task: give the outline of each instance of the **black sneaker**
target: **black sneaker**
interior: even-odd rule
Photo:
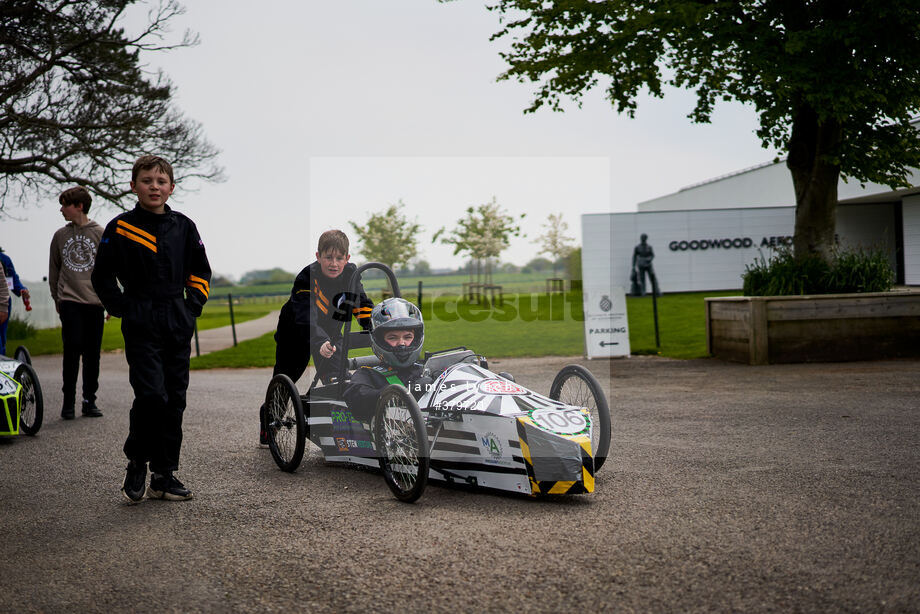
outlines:
[[[73,420],[75,417],[74,407],[66,405],[61,409],[61,418],[64,420]]]
[[[172,501],[181,501],[193,498],[191,491],[184,486],[172,473],[161,474],[153,474],[147,490],[147,497],[154,498],[164,499]]]
[[[126,473],[122,488],[123,496],[132,504],[140,502],[144,496],[147,470],[146,462],[142,462],[130,461],[126,469]]]
[[[97,407],[93,401],[88,401],[84,400],[82,403],[82,415],[86,417],[102,417],[102,413]]]

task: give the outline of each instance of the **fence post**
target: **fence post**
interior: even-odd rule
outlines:
[[[420,279],[418,282],[418,288],[417,305],[421,310],[423,291],[423,283]]]
[[[233,309],[233,304],[232,293],[228,293],[229,305],[229,310],[231,322],[231,326],[233,338],[233,343],[234,347],[237,346],[237,336],[235,328],[235,321]]]

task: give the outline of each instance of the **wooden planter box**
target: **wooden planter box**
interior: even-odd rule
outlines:
[[[770,297],[722,297],[705,299],[707,343],[708,353],[717,358],[757,365],[775,363],[850,361],[908,357],[920,357],[920,292],[890,292],[882,293]]]

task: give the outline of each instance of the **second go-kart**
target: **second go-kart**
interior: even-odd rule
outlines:
[[[421,496],[429,479],[531,495],[593,493],[596,474],[608,456],[611,434],[610,414],[605,394],[595,377],[581,365],[567,365],[554,378],[547,397],[517,384],[511,374],[490,372],[486,359],[463,347],[425,354],[423,376],[430,384],[418,400],[403,386],[395,383],[382,390],[370,424],[355,418],[342,397],[351,369],[380,364],[376,356],[350,357],[334,383],[319,386],[315,377],[307,393],[302,396],[290,378],[282,374],[273,377],[266,392],[266,411],[270,451],[278,467],[285,471],[295,471],[302,461],[307,439],[320,448],[326,462],[379,467],[396,498],[410,503]],[[376,262],[360,266],[353,278],[351,293],[354,297],[363,271],[375,267],[388,276],[394,296],[400,296],[398,282],[389,268]],[[367,332],[350,332],[351,321],[345,323],[343,351],[371,346]]]
[[[23,434],[35,435],[41,427],[43,415],[43,401],[41,388],[37,375],[31,365],[31,357],[25,346],[18,346],[12,358],[0,354],[0,436],[7,436]]]

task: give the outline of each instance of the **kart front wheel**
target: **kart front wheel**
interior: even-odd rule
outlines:
[[[35,435],[41,427],[43,416],[43,398],[40,384],[36,373],[32,367],[24,362],[17,367],[13,378],[19,382],[22,387],[20,398],[20,430],[27,435]]]
[[[287,375],[279,374],[273,377],[267,389],[265,403],[265,422],[268,435],[269,447],[273,458],[280,469],[287,472],[294,472],[301,462],[304,454],[306,438],[306,424],[301,397],[294,383]]]
[[[409,503],[416,501],[422,495],[427,483],[430,461],[426,423],[414,398],[402,385],[394,384],[384,389],[379,395],[374,422],[374,440],[380,466],[387,484],[397,499]]]
[[[593,374],[581,365],[567,365],[555,377],[550,390],[550,398],[571,405],[588,409],[592,426],[592,438],[591,445],[594,456],[594,469],[596,473],[604,463],[609,452],[611,433],[611,421],[608,403],[602,388]]]

